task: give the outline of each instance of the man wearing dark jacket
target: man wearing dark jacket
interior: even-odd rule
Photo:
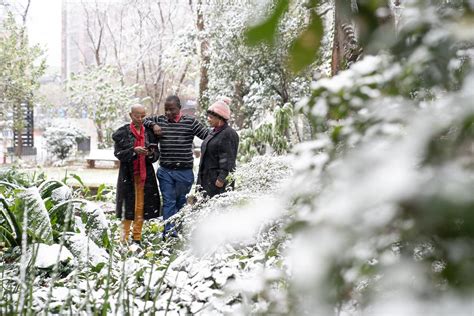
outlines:
[[[229,107],[230,99],[224,98],[211,105],[208,110],[208,123],[213,129],[212,131],[203,142],[201,146],[201,157],[197,182],[205,193],[209,197],[225,192],[227,186],[232,186],[234,182],[227,179],[229,173],[235,171],[239,139],[238,134],[229,126],[227,122],[230,118],[231,113]]]
[[[140,244],[142,232],[143,221],[160,216],[160,197],[152,163],[158,160],[160,152],[157,146],[153,146],[157,141],[152,129],[146,129],[143,124],[146,114],[145,108],[140,104],[132,106],[130,114],[132,122],[121,127],[115,132],[112,137],[114,141],[114,154],[120,161],[120,166],[117,184],[116,213],[117,217],[122,219],[122,230],[121,241],[127,242],[133,222],[132,239],[133,242]]]
[[[192,149],[192,145],[194,136],[204,139],[208,135],[209,131],[198,121],[194,117],[182,114],[180,99],[176,96],[169,96],[165,102],[165,115],[149,117],[145,120],[144,126],[152,129],[159,136],[161,153],[160,162],[160,166],[157,172],[161,193],[163,197],[163,219],[166,220],[178,212],[184,205],[186,201],[186,196],[189,192],[194,181],[193,167],[194,159]],[[173,236],[177,236],[173,228],[175,226],[169,223],[165,225],[164,237],[168,232]]]

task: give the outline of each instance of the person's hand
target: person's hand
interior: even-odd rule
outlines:
[[[150,143],[146,148],[148,149],[149,154],[151,154],[155,152],[157,149],[158,151],[158,144],[154,143]]]
[[[217,179],[215,183],[215,186],[219,188],[222,188],[224,186],[224,182],[220,181],[222,180]]]
[[[135,153],[137,153],[139,155],[148,155],[149,152],[148,151],[145,147],[141,147],[139,146],[134,148]]]
[[[160,136],[162,134],[162,130],[160,126],[156,124],[154,125],[153,126],[153,131],[155,135]]]
[[[157,149],[158,148],[153,147],[149,147],[148,149],[147,147],[148,152],[149,153],[147,153],[150,158],[152,158]]]

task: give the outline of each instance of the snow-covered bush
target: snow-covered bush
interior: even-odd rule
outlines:
[[[75,127],[71,126],[49,126],[44,133],[44,136],[46,140],[48,152],[53,155],[53,159],[58,163],[64,163],[65,160],[73,155],[77,147],[77,141],[86,137],[84,132]]]
[[[336,303],[343,309],[378,314],[414,315],[435,305],[444,313],[466,314],[467,303],[466,290],[467,269],[471,269],[474,263],[467,255],[452,256],[453,248],[462,247],[466,255],[474,250],[465,243],[473,237],[469,232],[473,224],[468,209],[472,208],[472,171],[462,166],[467,163],[472,165],[472,157],[439,156],[440,141],[445,150],[455,153],[465,152],[467,144],[472,144],[473,109],[469,104],[474,83],[471,78],[458,96],[448,96],[432,104],[430,108],[410,111],[412,118],[406,117],[402,124],[402,131],[391,136],[377,134],[367,137],[354,148],[331,160],[326,152],[303,147],[295,158],[312,157],[312,169],[302,167],[290,186],[297,187],[305,185],[320,189],[296,192],[291,198],[297,201],[295,219],[304,224],[295,236],[295,240],[288,252],[288,256],[294,288],[301,298],[297,311],[317,309],[322,313],[331,311]],[[459,308],[449,311],[450,297],[456,297]],[[399,302],[393,306],[387,298]],[[328,287],[332,292],[322,291]]]
[[[284,252],[279,280],[284,286],[274,285],[272,295],[267,295],[268,286],[263,286],[246,297],[250,285],[243,282],[239,289],[246,310],[267,313],[309,314],[386,315],[418,315],[425,312],[434,315],[468,315],[472,312],[473,270],[474,221],[473,214],[474,109],[472,102],[474,87],[473,53],[472,6],[445,2],[439,8],[430,1],[407,1],[398,40],[390,51],[376,56],[369,56],[333,78],[314,81],[311,94],[298,107],[314,122],[315,140],[296,147],[293,158],[294,175],[272,203],[266,202],[267,221],[281,217],[281,205],[291,205],[286,230],[292,232],[292,241],[283,244]],[[220,219],[220,226],[210,225],[201,230],[204,236],[212,236],[213,244],[229,242],[224,232],[230,232],[234,244],[248,239],[248,235],[239,236],[232,231],[235,213]],[[271,284],[274,266],[261,272],[264,284]],[[247,216],[240,226],[250,226],[259,221],[259,217]],[[238,211],[244,215],[261,210],[253,204]]]
[[[285,154],[290,150],[293,142],[296,143],[301,139],[296,140],[289,135],[298,133],[294,130],[293,118],[294,120],[293,107],[291,104],[287,103],[282,107],[277,106],[268,120],[262,121],[259,125],[254,128],[244,129],[240,131],[239,155],[239,159],[243,161],[248,161],[256,155],[275,152],[277,154]]]

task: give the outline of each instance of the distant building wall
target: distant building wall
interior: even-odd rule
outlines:
[[[85,67],[94,63],[94,54],[90,44],[87,31],[87,18],[86,20],[83,4],[91,1],[66,0],[62,0],[62,20],[61,43],[62,50],[61,55],[61,76],[63,80],[69,79],[71,74],[81,72]]]

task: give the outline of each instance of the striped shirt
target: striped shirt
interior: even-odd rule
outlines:
[[[144,123],[145,126],[151,128],[156,124],[160,126],[162,130],[162,133],[159,139],[161,156],[160,154],[160,166],[173,169],[183,169],[192,168],[194,160],[193,156],[192,147],[194,136],[205,139],[209,133],[208,129],[193,117],[188,115],[183,115],[179,122],[175,122],[169,121],[167,117],[163,115],[157,116],[147,117]]]

